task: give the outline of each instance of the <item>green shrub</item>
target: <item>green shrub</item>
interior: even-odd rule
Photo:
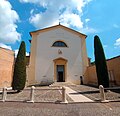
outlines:
[[[98,81],[98,85],[103,85],[105,87],[109,87],[109,81],[108,72],[107,68],[106,61],[103,48],[100,40],[98,36],[96,35],[94,38],[94,50],[95,60],[96,70]]]
[[[26,81],[26,48],[25,43],[26,42],[22,41],[19,49],[17,57],[15,62],[14,69],[13,80],[12,84],[13,90],[15,90],[20,91],[24,89]]]

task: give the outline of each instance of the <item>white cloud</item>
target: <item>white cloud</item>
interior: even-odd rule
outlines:
[[[107,45],[103,45],[103,48],[107,48],[109,46]]]
[[[29,54],[30,53],[26,52],[26,56],[29,56]]]
[[[90,21],[91,20],[87,18],[86,20],[85,18],[85,21],[86,23]]]
[[[16,22],[19,21],[19,17],[16,11],[11,9],[13,8],[12,7],[10,3],[6,0],[0,0],[0,28],[1,26],[0,31],[0,42],[5,43],[15,43],[16,41],[20,41],[21,37],[21,34],[16,31],[17,27]]]
[[[115,47],[120,47],[120,38],[118,38],[115,43],[115,45],[114,43]]]
[[[36,3],[40,1],[41,0],[18,0],[21,2],[30,3],[28,2],[32,3]]]
[[[33,8],[30,12],[31,16],[33,14],[34,10]]]
[[[17,57],[18,51],[18,49],[14,50],[15,52],[15,57]],[[29,56],[29,54],[30,53],[26,52],[26,56]]]
[[[42,28],[54,25],[59,24],[59,19],[60,21],[60,23],[66,26],[70,27],[74,27],[79,30],[83,29],[84,27],[83,22],[81,18],[83,14],[83,10],[82,8],[86,6],[90,1],[93,1],[91,0],[51,0],[53,1],[49,0],[20,0],[20,2],[29,3],[33,3],[38,5],[38,4],[42,7],[46,9],[44,12],[40,12],[35,14],[34,12],[33,14],[33,8],[31,11],[30,23],[34,25],[37,28]],[[90,19],[86,19],[86,22],[90,21]]]
[[[61,15],[60,20],[61,18],[61,23],[66,26],[70,27],[71,26],[78,28],[83,28],[83,23],[80,18],[79,15],[72,13],[67,13],[69,14],[65,14]]]
[[[12,50],[11,46],[8,46],[2,43],[0,43],[0,47],[5,48],[11,50]]]
[[[17,49],[13,51],[15,52],[15,57],[17,57],[18,51],[18,49]]]
[[[119,25],[115,24],[113,24],[114,29],[115,28],[119,28]]]
[[[97,30],[93,28],[87,27],[84,28],[80,31],[83,33],[88,33],[86,34],[93,33],[97,33]]]

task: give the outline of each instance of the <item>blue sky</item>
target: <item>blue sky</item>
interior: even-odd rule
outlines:
[[[86,40],[87,50],[88,57],[92,58],[92,61],[94,61],[94,36],[97,35],[100,37],[105,53],[107,59],[110,58],[120,55],[120,13],[119,15],[120,7],[120,0],[58,0],[7,0],[0,0],[0,27],[2,27],[0,30],[0,46],[6,48],[14,50],[16,54],[17,52],[20,44],[23,39],[26,43],[26,48],[27,54],[29,53],[30,49],[30,44],[28,40],[31,39],[29,32],[37,29],[41,29],[47,27],[59,24],[59,20],[62,25],[63,25],[78,31],[86,34],[87,36]]]

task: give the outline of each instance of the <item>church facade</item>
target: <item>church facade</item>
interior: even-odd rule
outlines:
[[[76,84],[80,84],[80,76],[83,76],[85,73],[87,69],[88,63],[88,59],[86,49],[86,40],[85,40],[87,36],[83,34],[71,29],[61,25],[57,25],[51,27],[35,31],[34,32],[30,32],[30,34],[32,38],[31,42],[31,46],[30,61],[28,71],[28,84],[38,84],[43,85],[50,84],[54,82],[71,82]]]

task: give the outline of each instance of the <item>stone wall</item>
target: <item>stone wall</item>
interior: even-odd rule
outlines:
[[[118,56],[107,60],[108,73],[109,73],[110,86],[119,85],[120,85],[120,56]],[[97,85],[97,78],[95,65],[92,65],[87,68],[87,72],[86,72],[85,76],[86,80],[85,78],[85,83],[88,84]]]
[[[6,49],[0,47],[0,87],[4,87],[5,86],[10,87],[11,85],[13,73],[14,58],[14,52],[10,50]]]

